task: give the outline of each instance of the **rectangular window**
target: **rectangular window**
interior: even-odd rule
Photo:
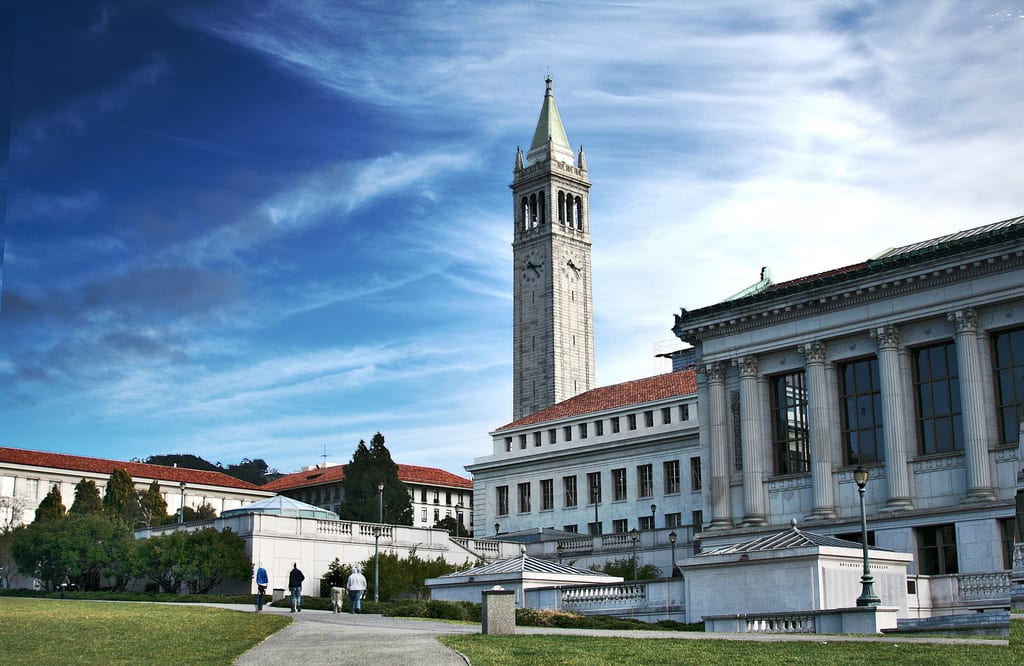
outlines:
[[[700,457],[690,457],[691,477],[691,491],[698,491],[702,489],[702,478],[701,461]]]
[[[512,437],[508,436],[510,437],[505,437],[505,450],[506,452],[510,452],[512,447]]]
[[[665,494],[676,494],[680,492],[680,468],[678,460],[672,460],[663,462],[664,488]]]
[[[557,438],[557,429],[552,428],[548,430],[548,438],[549,444],[556,444]]]
[[[618,519],[614,520],[613,519],[612,530],[613,533],[625,533],[629,531],[627,519]]]
[[[23,497],[29,500],[33,500],[38,499],[38,495],[39,479],[31,478],[25,478],[23,482],[20,492],[18,492],[18,496]]]
[[[703,515],[702,510],[697,510],[692,512],[692,525],[694,533],[702,532],[703,528]]]
[[[671,408],[667,407],[661,409],[662,424],[670,424],[672,419],[671,414]]]
[[[564,426],[563,431],[563,437],[565,442],[569,442],[572,441],[572,430],[571,426]]]
[[[578,533],[578,525],[576,524],[563,525],[562,531],[570,533]]]
[[[631,414],[627,416],[628,422],[628,428],[631,432],[637,429],[637,418],[636,414]]]
[[[621,501],[627,498],[626,468],[618,468],[611,470],[613,486],[613,501]]]
[[[533,434],[534,446],[539,448],[542,444],[541,432],[539,431],[534,433]]]
[[[592,536],[600,536],[602,533],[602,524],[599,520],[598,522],[594,522],[588,523],[588,534]]]
[[[425,507],[421,509],[421,522],[425,524],[427,521],[427,507],[426,509]]]
[[[554,506],[553,493],[553,479],[540,480],[541,504],[541,511],[548,511],[553,510]]]
[[[446,505],[451,506],[452,502],[452,495],[450,491],[446,491]]]
[[[912,354],[916,373],[915,384],[917,402],[918,428],[922,455],[937,454],[963,450],[963,434],[957,358],[954,343],[949,342],[913,350]]]
[[[671,528],[679,527],[682,525],[681,518],[681,513],[677,512],[673,513],[665,513],[665,528]]]
[[[435,504],[439,504],[439,490],[434,490],[433,495],[433,503]]]
[[[955,526],[951,524],[916,528],[919,557],[919,574],[927,575],[958,574],[957,548]]]
[[[998,520],[1001,539],[1004,569],[1013,569],[1013,553],[1015,540],[1014,537],[1014,519],[1010,518]]]
[[[521,434],[523,435],[519,435],[519,448],[522,449],[526,449],[527,447],[527,438],[525,434]]]
[[[689,404],[685,404],[680,406],[679,407],[679,421],[685,421],[689,420]]]
[[[882,414],[879,372],[877,358],[873,357],[839,365],[840,393],[845,464],[854,465],[884,461],[884,445],[882,427]]]
[[[496,489],[496,515],[503,516],[508,515],[509,511],[509,507],[508,486],[498,486]],[[436,509],[434,513],[438,513]]]
[[[575,475],[563,477],[564,507],[573,507],[577,506],[577,479]]]
[[[805,374],[803,370],[771,378],[771,409],[773,432],[774,472],[778,475],[805,473],[809,470],[809,432],[807,418],[807,395],[805,385]]]
[[[604,424],[603,420],[598,420],[594,422],[595,432],[595,436],[603,436],[604,432]]]
[[[420,500],[423,504],[427,502],[427,492],[426,488],[422,488],[420,494]]]
[[[531,501],[531,484],[527,482],[518,484],[518,509],[519,513],[529,513],[531,509],[530,507]]]
[[[440,521],[440,510],[436,508],[433,511],[434,522],[435,524]]]
[[[613,417],[610,419],[612,432],[614,434],[620,432],[620,417]]]
[[[641,531],[649,531],[655,529],[654,520],[654,516],[640,516],[638,519],[638,526]]]
[[[584,439],[588,438],[588,423],[582,423],[578,425],[579,433],[579,438]]]
[[[1024,419],[1024,329],[994,333],[992,337],[996,380],[996,401],[999,424],[1000,444],[1016,444],[1019,440],[1019,425]]]
[[[649,428],[654,426],[654,415],[653,410],[646,410],[644,414],[645,427]]]
[[[638,496],[644,498],[653,496],[653,466],[649,464],[637,466],[637,474]]]
[[[587,473],[588,491],[588,503],[592,505],[600,503],[601,499],[601,477],[600,472]]]

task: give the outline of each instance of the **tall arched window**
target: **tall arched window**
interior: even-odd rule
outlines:
[[[582,202],[581,197],[575,197],[575,214],[574,216],[576,224],[576,228],[582,231],[583,227]]]
[[[535,193],[530,196],[530,218],[528,228],[533,228],[537,226],[537,198]]]
[[[545,202],[546,198],[543,189],[539,194],[538,209],[537,224],[534,226],[539,226],[543,225],[546,217],[546,211]]]
[[[527,198],[523,197],[521,201],[520,209],[521,213],[520,221],[522,230],[528,229],[529,221],[530,217],[529,204]]]
[[[566,220],[565,219],[566,208],[565,193],[562,191],[558,191],[558,219],[560,223],[564,225]]]

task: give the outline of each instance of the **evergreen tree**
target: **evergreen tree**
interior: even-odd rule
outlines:
[[[413,525],[413,514],[408,489],[398,478],[398,466],[393,461],[385,443],[384,436],[379,432],[373,436],[369,449],[361,439],[351,460],[344,468],[342,483],[344,499],[340,509],[341,517],[347,520],[378,522],[380,509],[378,485],[383,483],[383,521],[388,524]]]
[[[103,506],[98,487],[94,481],[83,478],[75,487],[75,499],[69,511],[70,514],[83,515],[93,515],[103,513]]]
[[[59,489],[57,485],[53,485],[50,490],[38,506],[35,513],[35,522],[39,523],[48,522],[56,522],[63,518],[66,514],[66,509],[62,502],[62,498]]]
[[[144,520],[147,526],[160,525],[168,522],[167,504],[161,493],[158,480],[153,480],[147,490],[140,495],[140,501],[142,512],[142,520]]]
[[[126,469],[115,469],[109,479],[103,501],[104,512],[111,518],[118,518],[131,527],[141,518],[141,510],[140,499],[133,482]]]

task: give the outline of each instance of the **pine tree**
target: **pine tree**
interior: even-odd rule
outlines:
[[[142,510],[142,519],[146,522],[146,526],[160,525],[168,522],[167,504],[161,493],[158,480],[153,480],[147,490],[140,495],[140,502]]]
[[[55,483],[37,507],[35,514],[35,523],[55,522],[63,518],[66,514],[66,509],[63,504],[61,495],[58,487]]]
[[[344,498],[340,511],[342,519],[370,522],[377,522],[379,518],[380,504],[378,485],[383,483],[383,521],[388,524],[413,525],[413,514],[408,489],[398,478],[398,466],[393,461],[385,443],[384,436],[379,432],[373,436],[369,449],[361,439],[351,460],[344,468],[342,483]]]
[[[103,508],[108,517],[121,519],[126,525],[133,526],[141,517],[141,510],[140,499],[133,482],[126,469],[115,469],[109,479],[103,501]]]
[[[84,478],[75,486],[75,499],[69,511],[70,514],[87,515],[93,515],[103,513],[103,506],[98,487],[94,481]]]

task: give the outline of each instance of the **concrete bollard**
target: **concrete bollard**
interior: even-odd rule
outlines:
[[[496,585],[493,589],[482,592],[482,634],[495,635],[515,635],[515,594],[513,590],[506,590]]]
[[[282,588],[273,588],[272,593],[272,601],[276,602],[277,601],[284,599],[285,595],[285,590]]]

